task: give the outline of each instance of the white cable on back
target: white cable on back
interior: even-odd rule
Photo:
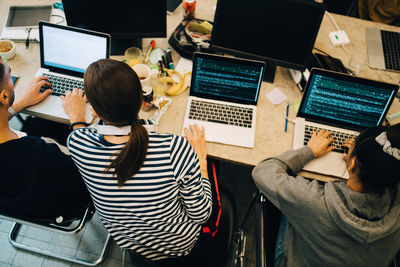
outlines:
[[[338,25],[332,15],[327,11],[324,12],[329,16],[329,17],[334,25],[336,27],[337,31],[341,31],[340,27]],[[351,54],[351,53],[343,44],[342,47],[346,53]]]
[[[338,32],[339,31],[341,30],[333,17],[328,11],[326,11],[324,12],[328,15],[335,26]]]
[[[295,121],[291,119],[290,120],[286,114],[286,111],[288,107],[289,106],[297,102],[288,102],[286,106],[284,106],[284,109],[285,119],[292,123],[295,123]]]

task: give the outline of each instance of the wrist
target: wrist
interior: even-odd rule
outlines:
[[[13,108],[16,113],[19,113],[21,111],[26,107],[28,106],[23,104],[24,103],[19,102],[15,102],[12,106],[9,106]]]
[[[80,117],[76,116],[78,117],[70,117],[70,124],[72,124],[80,122],[87,124],[86,121],[85,117]]]
[[[78,128],[82,127],[86,127],[89,125],[84,121],[77,121],[70,124],[70,131],[72,131]]]
[[[12,117],[18,114],[17,110],[16,112],[15,110],[11,105],[8,109],[8,111],[11,115]]]

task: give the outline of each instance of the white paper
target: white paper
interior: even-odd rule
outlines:
[[[266,94],[267,98],[269,99],[271,103],[275,105],[279,105],[280,104],[288,99],[286,95],[279,89],[278,88],[274,88],[273,90]]]
[[[183,76],[185,73],[193,71],[192,70],[193,64],[192,60],[191,60],[181,57],[177,65],[176,64],[175,70],[181,74]],[[175,82],[179,82],[180,79],[178,75],[176,74],[175,74],[171,77],[173,78]]]

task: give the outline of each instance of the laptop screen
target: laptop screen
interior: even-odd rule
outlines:
[[[264,73],[265,62],[226,57],[199,53],[194,53],[193,66],[191,85],[191,95],[200,97],[239,103],[256,105]]]
[[[398,86],[391,84],[370,80],[348,75],[316,69],[313,69],[308,82],[299,111],[298,116],[316,120],[320,122],[331,124],[342,127],[349,126],[350,128],[359,129],[380,125],[385,117],[388,110],[398,89]]]
[[[109,54],[109,36],[104,34],[68,27],[44,23],[41,22],[40,32],[41,44],[41,60],[43,68],[52,68],[83,74],[88,66],[93,62],[99,59],[108,58]]]

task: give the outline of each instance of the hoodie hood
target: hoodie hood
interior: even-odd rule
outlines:
[[[400,228],[400,184],[397,185],[394,190],[387,189],[384,194],[380,196],[376,194],[366,193],[360,193],[352,191],[344,182],[330,182],[325,184],[325,201],[329,214],[339,229],[340,229],[358,242],[367,244],[390,235]]]

